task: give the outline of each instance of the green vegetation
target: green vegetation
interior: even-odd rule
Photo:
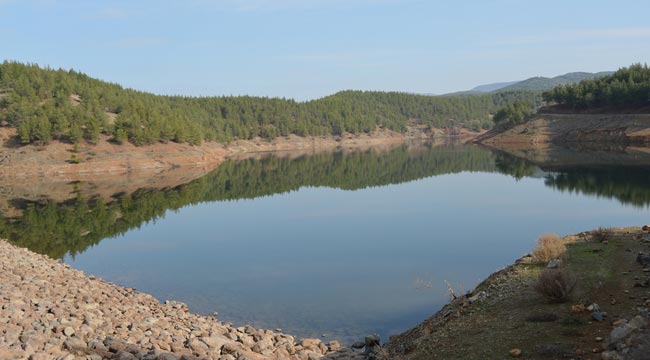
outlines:
[[[31,250],[57,258],[80,252],[108,237],[114,237],[164,216],[168,210],[176,210],[188,205],[206,202],[248,199],[295,191],[302,187],[328,187],[349,190],[406,182],[433,176],[468,171],[497,172],[520,178],[533,175],[537,168],[527,161],[501,153],[494,153],[475,146],[450,146],[411,148],[402,146],[385,153],[370,151],[347,153],[327,153],[291,158],[268,156],[260,159],[232,160],[226,161],[208,175],[187,184],[173,188],[159,189],[142,189],[130,194],[116,194],[110,201],[79,195],[73,199],[59,203],[49,200],[29,201],[19,198],[9,200],[12,205],[23,211],[22,217],[0,217],[0,236]],[[650,192],[647,186],[650,170],[643,167],[610,167],[604,169],[580,168],[569,170],[557,170],[545,180],[546,185],[565,191],[579,191],[589,195],[613,197],[622,202],[643,206],[650,204]]]
[[[526,121],[534,112],[533,106],[529,103],[521,102],[519,101],[512,104],[506,106],[498,110],[494,116],[493,120],[496,126],[509,126],[522,123]]]
[[[623,68],[608,76],[592,80],[583,81],[577,84],[557,87],[543,95],[546,102],[554,102],[571,108],[575,110],[583,110],[593,108],[609,108],[614,109],[641,108],[650,106],[650,68],[646,65],[636,64],[627,68]]]
[[[272,157],[225,162],[211,173],[190,183],[178,187],[159,190],[143,189],[131,194],[116,195],[114,199],[108,202],[95,198],[87,198],[80,195],[72,200],[60,203],[49,200],[34,202],[17,199],[11,202],[23,211],[22,217],[12,218],[0,218],[0,237],[5,238],[18,245],[57,258],[78,253],[108,237],[114,237],[164,216],[167,210],[176,210],[188,205],[205,202],[247,199],[294,191],[305,186],[322,186],[351,190],[410,181],[437,175],[467,171],[495,171],[493,155],[477,147],[432,147],[414,151],[403,146],[379,155],[373,151],[348,153],[320,154],[295,159]]]
[[[585,80],[590,80],[599,78],[613,74],[610,72],[589,73],[585,72],[573,72],[551,78],[543,77],[533,77],[498,89],[497,91],[544,91],[553,89],[554,87],[575,84]]]
[[[540,92],[513,91],[490,94],[458,96],[429,96],[390,92],[344,91],[318,100],[302,102],[286,99],[243,96],[239,97],[204,97],[160,96],[124,88],[118,85],[94,79],[75,71],[58,70],[6,61],[0,65],[0,121],[17,128],[22,142],[44,144],[53,139],[77,143],[83,140],[96,143],[104,133],[117,143],[129,141],[137,145],[171,141],[198,144],[205,140],[227,142],[236,139],[249,139],[259,136],[267,139],[294,134],[301,136],[337,135],[343,133],[368,133],[380,127],[402,132],[411,124],[440,128],[463,127],[478,129],[492,127],[490,115],[499,108],[518,101],[526,101],[539,106],[542,101]]]

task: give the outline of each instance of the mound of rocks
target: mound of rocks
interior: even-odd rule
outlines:
[[[290,335],[254,328],[250,326],[236,327],[209,317],[191,314],[185,304],[178,302],[161,303],[149,295],[115,285],[82,273],[52,259],[18,248],[0,239],[0,334],[0,359],[65,359],[116,359],[125,360],[138,359],[161,360],[198,359],[228,360],[289,359],[313,360],[325,357],[334,359],[365,358],[351,349],[342,347],[335,341],[325,343],[318,339],[296,339]]]

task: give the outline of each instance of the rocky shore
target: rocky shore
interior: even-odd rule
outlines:
[[[318,339],[297,339],[290,335],[254,328],[250,326],[237,327],[214,318],[190,313],[186,305],[176,302],[161,303],[150,295],[140,293],[134,289],[124,288],[72,269],[67,265],[0,240],[0,355],[0,359],[30,359],[34,360],[59,359],[116,359],[125,360],[142,359],[159,360],[202,359],[240,360],[283,359],[309,360],[314,359],[362,359],[368,357],[334,341],[325,343]]]

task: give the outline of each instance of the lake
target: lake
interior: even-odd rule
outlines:
[[[66,201],[49,199],[47,193],[35,200],[13,195],[4,200],[14,208],[2,214],[0,237],[67,262],[73,267],[115,283],[149,293],[162,301],[168,299],[186,302],[192,311],[209,315],[218,311],[220,320],[272,329],[278,328],[301,337],[322,337],[350,342],[376,332],[384,338],[411,328],[438,310],[449,298],[446,281],[459,291],[469,291],[482,279],[532,250],[539,235],[549,231],[564,235],[601,227],[642,225],[649,220],[650,168],[645,160],[626,154],[580,153],[578,163],[555,157],[552,164],[536,163],[473,145],[416,143],[388,148],[304,154],[285,152],[228,160],[212,172],[187,184],[159,189],[151,188],[129,193],[116,193],[108,199],[74,191],[84,184],[70,184],[73,194]]]

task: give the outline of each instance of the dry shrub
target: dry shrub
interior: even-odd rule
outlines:
[[[591,234],[592,241],[597,242],[609,241],[612,238],[613,234],[612,230],[610,229],[600,227],[597,229],[592,231]]]
[[[535,290],[551,302],[560,303],[568,301],[575,287],[577,282],[574,276],[565,269],[544,269],[541,273],[539,278],[535,286]]]
[[[546,263],[552,260],[557,259],[566,251],[565,241],[556,234],[548,233],[543,235],[538,239],[538,243],[537,247],[533,250],[532,256],[534,261],[540,263]]]

